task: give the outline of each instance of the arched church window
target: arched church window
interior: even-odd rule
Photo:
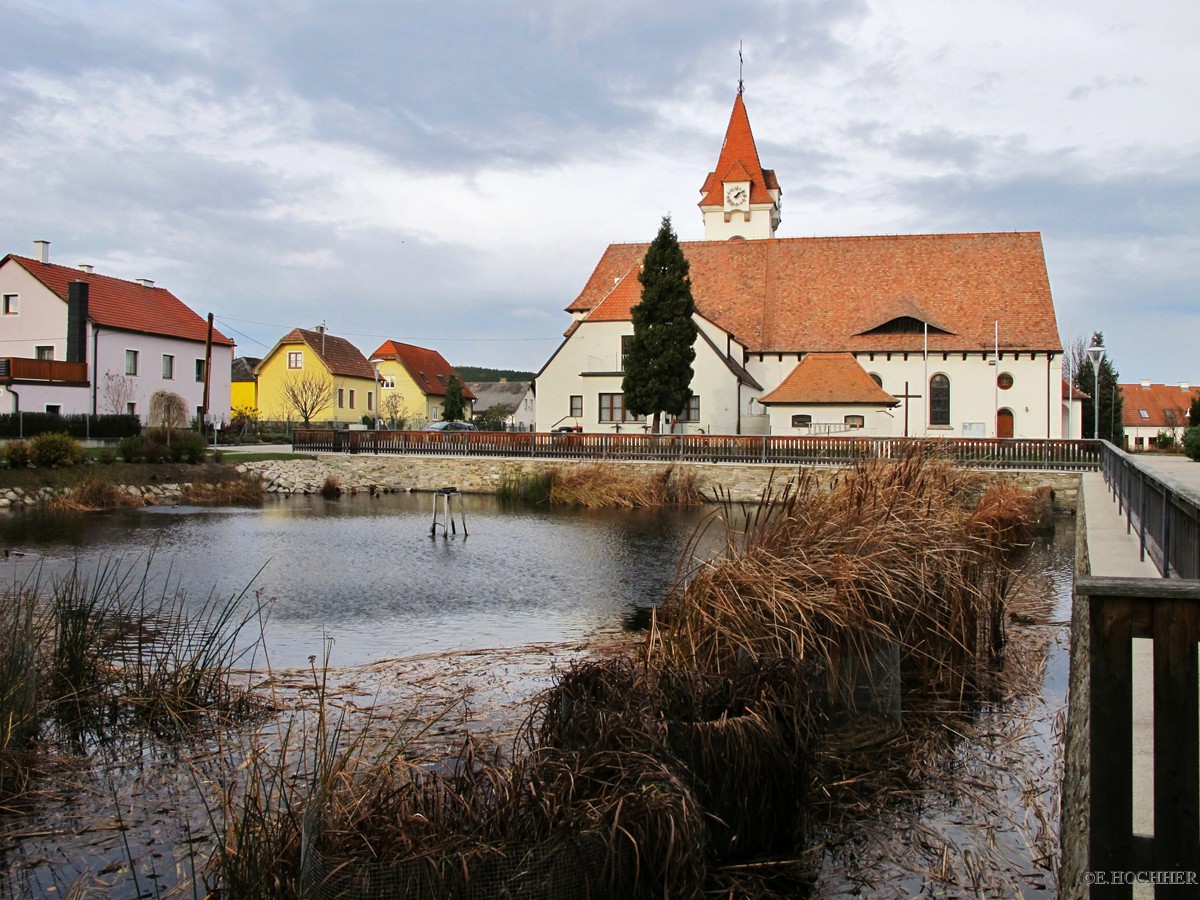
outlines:
[[[882,378],[879,374],[875,373],[869,373],[869,376],[881,389],[883,385]]]
[[[950,425],[950,383],[948,377],[943,374],[936,374],[930,378],[929,387],[930,404],[929,409],[929,425]]]

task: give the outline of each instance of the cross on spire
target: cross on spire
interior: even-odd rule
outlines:
[[[738,54],[739,58],[739,68],[738,91],[739,96],[744,92],[743,73],[743,67],[744,63],[742,51],[742,42],[739,40],[739,50]]]

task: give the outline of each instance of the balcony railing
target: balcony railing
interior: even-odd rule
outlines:
[[[1082,471],[1100,468],[1100,447],[1097,441],[997,439],[942,439],[728,435],[674,435],[583,433],[442,432],[297,430],[292,437],[295,452],[334,452],[384,454],[441,455],[681,462],[720,462],[823,465],[841,465],[855,460],[900,458],[914,446],[945,455],[961,465],[984,468],[1047,469]]]
[[[86,362],[72,362],[26,358],[9,357],[0,359],[0,381],[64,383],[86,384],[88,380],[88,367]]]

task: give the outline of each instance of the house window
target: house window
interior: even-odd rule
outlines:
[[[125,374],[128,376],[134,376],[138,375],[138,365],[139,351],[135,350],[125,350]]]
[[[619,393],[598,394],[599,414],[599,422],[608,422],[642,421],[642,417],[632,415],[625,410],[624,405],[623,394]]]
[[[61,404],[47,404],[45,407],[45,413],[52,415],[61,415]]]
[[[162,378],[165,380],[172,380],[174,377],[174,370],[175,358],[173,355],[165,354],[162,357]]]
[[[865,417],[862,415],[854,415],[853,414],[844,416],[844,424],[851,429],[861,429],[865,427]]]
[[[338,408],[344,408],[345,389],[341,388],[337,388],[337,404]]]
[[[128,402],[126,405],[126,414],[132,416],[137,416],[137,408],[135,402]]]
[[[53,346],[37,346],[35,349],[35,359],[51,361],[54,359],[54,350]]]
[[[796,414],[791,416],[791,423],[792,427],[809,427],[812,423],[812,416],[809,414]]]
[[[367,410],[372,412],[373,408],[373,393],[370,391],[368,391],[366,396]]]
[[[381,375],[381,388],[390,389],[395,389],[395,375]]]
[[[631,349],[633,339],[633,335],[622,335],[621,340],[621,350],[619,371],[624,371],[627,358]]]
[[[678,419],[682,422],[700,422],[700,399],[698,395],[693,394],[689,399],[687,405]]]
[[[997,385],[1000,390],[1007,390],[1011,389],[1014,383],[1013,377],[1009,372],[998,374],[997,381]]]
[[[435,404],[431,408],[431,421],[438,421],[440,414],[439,410],[439,406]]]
[[[195,380],[197,383],[201,383],[205,380],[206,368],[204,359],[195,359]]]
[[[5,294],[3,297],[2,311],[4,315],[17,315],[19,312],[19,302],[18,295],[14,294]]]
[[[583,395],[570,395],[570,409],[569,416],[576,418],[581,418],[583,415]]]
[[[937,374],[931,377],[929,384],[930,407],[929,422],[931,426],[942,425],[947,427],[950,423],[950,383],[948,377],[943,374]]]
[[[355,406],[355,402],[356,393],[355,389],[349,389],[349,408],[354,410]]]
[[[287,365],[288,369],[303,369],[303,351],[289,351],[287,355]]]
[[[1139,409],[1139,414],[1142,419],[1149,419],[1149,412],[1145,409]]]

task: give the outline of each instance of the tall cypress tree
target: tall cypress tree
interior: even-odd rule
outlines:
[[[1082,403],[1082,434],[1084,438],[1098,437],[1108,441],[1119,447],[1123,446],[1124,436],[1122,416],[1123,402],[1118,386],[1119,375],[1112,361],[1111,354],[1106,352],[1099,366],[1098,396],[1097,392],[1096,371],[1091,358],[1085,352],[1074,376],[1075,387],[1087,396]],[[1096,332],[1092,334],[1091,346],[1104,346],[1103,332]],[[1095,433],[1097,405],[1099,433]]]
[[[626,358],[622,385],[625,409],[635,415],[653,415],[653,432],[659,433],[661,412],[676,416],[684,412],[690,399],[697,328],[693,318],[695,308],[689,276],[689,265],[668,217],[664,217],[657,235],[649,247],[638,277],[642,287],[641,302],[632,308],[634,332]]]

